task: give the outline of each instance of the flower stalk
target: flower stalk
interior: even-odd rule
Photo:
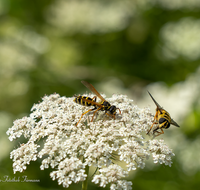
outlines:
[[[89,175],[88,177],[89,173],[89,166],[87,165],[85,169],[85,174],[87,175],[86,180],[82,182],[82,190],[87,190],[88,183]]]

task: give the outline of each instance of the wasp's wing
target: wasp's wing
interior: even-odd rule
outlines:
[[[86,81],[81,81],[82,85],[83,84],[94,93],[103,101],[106,101],[99,93],[94,87],[93,85]]]
[[[158,108],[162,109],[162,107],[158,104],[150,93],[151,92],[147,91],[154,102]]]
[[[170,123],[175,126],[180,127],[172,118]]]

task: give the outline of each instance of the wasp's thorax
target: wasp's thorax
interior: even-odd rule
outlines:
[[[113,115],[117,114],[116,113],[117,108],[116,107],[115,105],[111,105],[109,102],[105,101],[101,102],[101,103],[104,107],[103,111],[104,109],[108,114]]]
[[[162,110],[160,109],[155,109],[158,110],[158,116],[157,121],[158,119],[158,123],[160,126],[160,128],[165,128],[166,129],[170,127],[171,119],[171,118],[168,112],[163,109]]]

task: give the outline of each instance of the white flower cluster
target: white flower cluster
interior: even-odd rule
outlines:
[[[82,113],[88,110],[88,107],[77,104],[73,102],[73,98],[60,97],[57,93],[49,96],[45,96],[42,102],[35,104],[32,108],[30,116],[15,121],[13,126],[7,132],[10,141],[18,138],[22,136],[27,139],[27,143],[12,151],[10,156],[13,160],[13,167],[14,173],[18,171],[21,172],[25,170],[30,161],[34,161],[38,158],[42,159],[41,170],[51,167],[53,170],[50,175],[54,181],[56,178],[60,184],[67,188],[73,182],[85,181],[88,175],[85,171],[87,167],[93,166],[98,168],[98,172],[93,175],[92,183],[93,182],[103,187],[110,183],[110,189],[131,189],[132,183],[121,178],[127,177],[130,171],[145,167],[145,161],[152,155],[154,162],[171,166],[171,156],[175,156],[163,141],[153,140],[145,140],[146,134],[152,123],[153,117],[148,108],[141,109],[134,105],[132,100],[123,95],[113,95],[112,98],[107,98],[107,101],[121,109],[121,114],[117,112],[115,120],[101,111],[97,112],[94,117],[94,121],[90,122],[93,112],[84,115],[79,124],[75,125],[79,120]],[[124,161],[125,167],[120,166]],[[44,144],[41,146],[41,139]]]
[[[109,167],[100,169],[100,171],[99,169],[100,175],[95,175],[92,181],[93,182],[100,185],[100,187],[107,187],[105,186],[109,183],[113,183],[112,184],[110,189],[112,190],[117,189],[127,189],[127,190],[131,189],[132,182],[128,182],[125,180],[120,180],[120,179],[125,177],[128,176],[128,172],[124,170],[119,166],[115,164],[116,165],[110,165]]]
[[[149,151],[153,152],[152,154],[154,162],[154,163],[158,163],[162,164],[165,163],[165,165],[169,165],[171,168],[171,157],[176,155],[172,152],[172,150],[168,148],[168,147],[161,138],[159,141],[155,140],[150,141],[150,146]]]

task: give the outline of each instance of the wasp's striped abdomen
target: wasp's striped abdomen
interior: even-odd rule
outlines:
[[[75,102],[82,105],[87,106],[96,106],[91,103],[86,101],[84,100],[89,100],[93,102],[96,102],[96,97],[95,99],[89,98],[91,97],[82,96],[78,96],[74,99],[74,103]]]

